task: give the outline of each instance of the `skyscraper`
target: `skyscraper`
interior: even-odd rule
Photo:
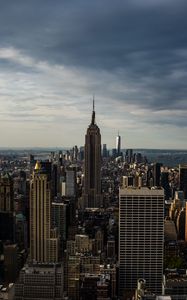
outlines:
[[[116,138],[116,155],[119,156],[121,155],[121,136],[119,135],[119,131],[118,134]]]
[[[9,173],[6,173],[0,177],[0,240],[4,241],[6,240],[15,241],[15,223],[14,202],[13,181],[13,180]]]
[[[39,262],[58,262],[58,239],[57,232],[51,228],[51,182],[48,175],[45,170],[39,162],[37,162],[34,169],[30,185],[30,255],[32,260]]]
[[[7,173],[3,176],[1,176],[0,181],[0,211],[9,212],[13,212],[14,206],[13,208],[14,202],[13,185],[13,181],[9,173]]]
[[[103,157],[104,158],[108,157],[108,153],[107,146],[106,144],[103,144],[103,149],[102,153]]]
[[[70,167],[66,169],[66,196],[73,197],[75,197],[76,193],[76,168],[75,168]]]
[[[119,214],[120,214],[119,221],[119,248],[120,276],[119,280],[120,290],[120,295],[127,291],[135,289],[139,278],[144,278],[150,291],[154,293],[161,293],[163,269],[163,263],[164,227],[164,193],[162,189],[136,188],[128,187],[130,188],[121,188],[119,192],[120,201]]]
[[[102,204],[101,189],[101,136],[99,127],[98,127],[95,122],[95,118],[94,99],[93,101],[93,107],[91,123],[88,128],[87,131],[85,138],[85,152],[84,175],[84,191],[83,195],[84,201],[84,207],[95,208],[100,207]]]
[[[187,164],[181,165],[180,163],[179,168],[179,175],[180,187],[180,191],[181,189],[184,193],[184,199],[187,199]]]
[[[153,166],[153,185],[156,186],[160,186],[161,182],[161,170],[162,164],[160,163],[154,163]]]

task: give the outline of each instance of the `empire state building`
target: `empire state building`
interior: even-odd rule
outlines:
[[[85,154],[84,177],[84,191],[83,195],[84,201],[84,207],[87,208],[98,208],[102,206],[101,185],[101,136],[99,127],[96,125],[95,121],[95,117],[94,100],[93,103],[93,107],[91,123],[88,128],[85,137]]]

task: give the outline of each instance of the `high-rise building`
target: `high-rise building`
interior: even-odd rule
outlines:
[[[62,202],[52,202],[52,225],[53,227],[58,229],[59,237],[59,257],[60,261],[62,259],[63,249],[65,248],[65,244],[67,239],[67,204],[66,204]]]
[[[95,118],[94,101],[93,102],[93,108],[91,124],[89,125],[85,138],[85,152],[84,175],[84,191],[83,195],[84,199],[84,207],[95,208],[100,207],[102,204],[101,189],[101,136],[99,127],[97,126],[95,122]]]
[[[30,185],[30,256],[32,260],[39,262],[58,262],[58,238],[57,231],[51,227],[51,182],[45,170],[39,162],[37,162],[34,169]]]
[[[15,223],[14,202],[13,181],[13,180],[9,173],[6,173],[0,177],[0,229],[0,240],[4,241],[8,240],[12,242],[16,241],[15,240]]]
[[[57,300],[64,299],[63,294],[64,294],[63,285],[64,277],[63,272],[63,268],[61,264],[34,264],[32,265],[27,265],[20,271],[19,278],[16,283],[15,288],[15,300],[26,299],[34,299],[38,300],[45,299],[52,299]]]
[[[119,131],[118,134],[116,138],[116,152],[117,156],[120,156],[121,154],[121,136],[119,135]]]
[[[108,157],[108,153],[107,146],[106,144],[103,144],[103,149],[102,153],[103,157],[104,158]]]
[[[160,186],[161,184],[161,168],[162,164],[160,163],[154,163],[153,166],[153,185],[156,186]]]
[[[187,199],[187,164],[183,165],[179,165],[179,175],[180,191],[181,189],[184,193],[184,198]]]
[[[18,248],[16,244],[4,244],[4,257],[5,275],[5,281],[8,282],[15,282],[16,279],[18,274]]]
[[[125,161],[128,163],[132,163],[133,161],[133,150],[131,149],[127,149],[126,152],[125,157]]]
[[[161,186],[163,187],[165,195],[165,200],[169,200],[171,196],[171,188],[169,182],[169,174],[168,170],[162,170],[161,175]]]
[[[146,187],[140,188],[126,187],[128,188],[121,188],[119,192],[119,200],[120,204],[119,211],[120,216],[119,219],[119,260],[120,264],[119,279],[120,295],[122,296],[124,292],[132,291],[136,288],[137,280],[140,278],[144,278],[150,291],[154,293],[161,293],[162,287],[163,263],[164,228],[164,193],[162,189],[156,189],[154,188],[150,189]]]
[[[11,212],[13,212],[14,207],[13,206],[13,181],[9,173],[4,174],[6,175],[1,176],[0,181],[0,211]]]
[[[15,242],[15,214],[11,212],[6,212],[2,211],[2,213],[0,210],[0,239],[1,241],[5,241],[9,240],[10,241]]]
[[[70,167],[66,169],[66,196],[71,197],[75,197],[76,193],[76,168],[75,168]]]

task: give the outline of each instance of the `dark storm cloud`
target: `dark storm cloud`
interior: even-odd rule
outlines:
[[[37,0],[27,1],[23,0],[9,1],[0,2],[0,33],[1,37],[0,46],[5,47],[12,46],[22,50],[26,54],[39,60],[54,64],[61,64],[74,67],[93,70],[97,72],[105,71],[114,75],[114,79],[125,87],[131,87],[129,91],[122,90],[111,92],[111,96],[125,103],[132,103],[144,108],[155,110],[174,109],[187,109],[187,88],[186,84],[187,80],[187,1],[156,1],[151,0],[127,1],[112,0],[94,1],[61,1]]]

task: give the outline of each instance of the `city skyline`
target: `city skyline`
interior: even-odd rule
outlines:
[[[45,0],[27,2],[19,0],[15,3],[8,1],[0,4],[0,85],[1,121],[0,131],[2,147],[70,147],[74,145],[83,145],[85,130],[89,121],[93,94],[95,94],[97,118],[96,122],[100,127],[102,138],[102,143],[106,143],[109,148],[115,148],[115,138],[119,129],[122,142],[121,148],[187,149],[186,133],[187,125],[186,114],[187,108],[186,91],[186,81],[187,77],[186,66],[187,45],[185,37],[187,3],[183,0],[177,2],[172,0],[162,1],[149,0],[115,1],[58,1]]]

